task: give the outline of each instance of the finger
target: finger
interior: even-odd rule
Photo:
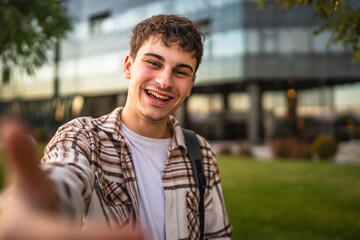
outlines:
[[[27,128],[25,124],[18,119],[13,117],[14,118],[9,118],[2,122],[1,127],[1,137],[5,150],[7,157],[5,159],[11,166],[16,175],[21,178],[26,182],[33,179],[38,173],[39,169],[37,165],[36,147],[33,140],[27,132]]]
[[[3,120],[0,128],[1,137],[4,147],[5,153],[7,157],[6,160],[10,173],[8,173],[13,179],[17,188],[23,193],[23,197],[27,198],[30,204],[32,204],[45,210],[56,210],[56,197],[52,183],[39,168],[35,142],[29,133],[28,128],[23,121],[13,117]]]

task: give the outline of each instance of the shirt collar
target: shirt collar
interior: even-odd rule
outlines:
[[[102,116],[96,119],[95,118],[95,123],[99,129],[103,130],[103,131],[111,134],[114,140],[121,141],[124,137],[121,128],[121,113],[124,107],[119,107],[115,109],[109,114]],[[169,117],[168,126],[172,134],[172,142],[171,149],[176,149],[180,147],[186,148],[185,142],[181,126],[178,120],[174,116],[170,115]]]
[[[175,149],[181,147],[185,149],[186,149],[185,141],[181,126],[179,122],[174,116],[170,115],[168,125],[170,129],[172,132],[172,147],[170,148]]]
[[[121,113],[123,109],[123,107],[119,107],[115,109],[111,112],[112,113],[100,117],[96,119],[95,118],[95,123],[99,129],[100,129],[105,132],[112,134],[113,139],[119,141],[123,138],[123,134],[122,133],[120,124],[121,120]]]

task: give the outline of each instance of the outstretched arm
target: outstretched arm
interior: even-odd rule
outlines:
[[[0,204],[0,239],[102,239],[138,239],[142,237],[140,231],[112,231],[102,228],[94,228],[81,232],[78,229],[79,224],[75,224],[71,221],[60,218],[57,214],[57,202],[54,184],[42,171],[39,167],[36,154],[35,143],[28,133],[25,125],[18,119],[13,118],[4,120],[0,127],[0,137],[6,153],[6,163],[8,176],[10,185]]]

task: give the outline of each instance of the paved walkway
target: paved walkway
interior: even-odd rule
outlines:
[[[340,163],[359,164],[360,164],[360,140],[351,140],[353,141],[344,142],[339,144],[339,148],[338,149],[337,154],[334,159],[335,162]]]
[[[243,143],[236,142],[232,141],[218,141],[211,143],[216,154],[225,153],[229,153],[233,155],[240,155],[241,151],[242,151],[246,148],[251,150],[253,156],[257,158],[261,159],[265,161],[270,160],[273,156],[270,144],[264,145],[256,145],[250,146]],[[360,164],[360,140],[353,140],[346,142],[342,142],[339,144],[337,153],[333,160],[337,163],[354,164]]]
[[[234,155],[240,155],[241,152],[247,149],[251,152],[253,156],[259,159],[266,161],[270,161],[273,156],[270,144],[264,145],[255,145],[251,146],[246,144],[232,141],[217,141],[215,142],[211,142],[213,149],[216,154],[224,153],[228,153]],[[333,160],[337,163],[352,164],[360,164],[360,140],[354,140],[346,142],[340,142],[337,153]],[[3,147],[0,141],[0,149]]]

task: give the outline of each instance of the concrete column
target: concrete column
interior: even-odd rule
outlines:
[[[326,94],[325,81],[324,79],[320,79],[319,82],[319,106],[320,110],[319,121],[319,128],[320,134],[328,134],[326,124],[324,124],[323,116],[326,116],[327,113],[326,108],[327,103],[326,102]]]
[[[228,110],[229,112],[229,93],[227,92],[222,92],[223,100],[223,108],[224,106],[223,111],[227,112]]]
[[[335,132],[336,113],[336,111],[334,97],[334,87],[332,86],[330,87],[329,88],[329,96],[330,114],[332,121],[330,125],[330,128],[329,133],[334,136],[335,136],[336,133]]]
[[[127,92],[121,92],[123,93],[119,93],[117,96],[116,102],[116,106],[125,106],[125,105],[127,98]]]
[[[249,93],[250,97],[250,107],[248,116],[247,127],[247,137],[250,143],[259,143],[261,140],[263,132],[262,117],[262,104],[261,97],[262,93],[260,88],[258,84],[254,83],[247,85],[247,92]]]

